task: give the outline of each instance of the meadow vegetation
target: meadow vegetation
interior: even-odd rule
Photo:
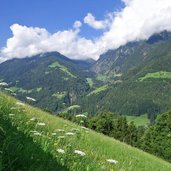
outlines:
[[[171,72],[161,71],[157,72],[151,73],[146,74],[144,77],[139,78],[140,81],[143,81],[153,79],[171,79]]]
[[[68,68],[63,65],[62,66],[59,62],[56,62],[52,63],[50,66],[49,64],[49,68],[54,68],[58,67],[60,70],[64,72],[71,77],[76,78],[76,76],[71,73],[68,69]]]
[[[130,122],[134,122],[136,126],[146,126],[150,123],[150,119],[149,121],[147,114],[143,114],[145,115],[135,116],[128,116],[127,114],[126,118],[130,124]]]
[[[103,91],[107,90],[108,89],[108,85],[104,85],[104,86],[99,87],[94,90],[87,95],[87,96],[96,95]]]
[[[1,134],[3,141],[0,142],[1,151],[0,166],[4,170],[51,170],[94,171],[109,171],[107,170],[115,171],[124,170],[137,171],[137,169],[141,171],[167,171],[171,170],[171,164],[161,159],[125,144],[99,133],[97,133],[85,127],[81,126],[82,122],[80,122],[80,126],[42,111],[36,108],[34,108],[3,94],[0,94],[0,122]],[[80,115],[74,117],[78,118],[82,118],[86,119],[86,116]]]

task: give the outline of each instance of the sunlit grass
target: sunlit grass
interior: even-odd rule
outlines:
[[[105,85],[103,86],[102,86],[98,88],[97,88],[88,94],[87,96],[95,95],[99,93],[108,89],[108,87],[109,86]]]
[[[171,79],[171,72],[161,71],[157,72],[151,73],[146,74],[144,77],[139,78],[140,81],[144,81],[150,79]]]
[[[51,115],[36,108],[34,108],[28,105],[16,105],[16,100],[12,98],[5,95],[0,95],[0,99],[1,113],[0,111],[1,118],[5,119],[15,127],[18,131],[22,132],[29,137],[32,137],[35,144],[39,145],[42,150],[51,154],[54,158],[59,164],[68,168],[68,170],[77,171],[106,171],[113,170],[118,171],[122,170],[127,171],[149,171],[171,171],[171,164],[168,163],[156,157],[137,149],[108,137],[65,120]],[[113,160],[118,162],[115,164],[110,163],[106,160]],[[15,115],[9,115],[10,113]]]
[[[71,77],[76,78],[76,76],[71,73],[68,69],[69,68],[67,68],[59,63],[60,62],[55,62],[50,65],[49,66],[50,68],[54,68],[58,67],[59,69],[67,74]]]
[[[137,126],[144,126],[149,124],[150,122],[146,114],[145,115],[137,116],[126,116],[126,117],[128,121],[129,122],[133,121]]]

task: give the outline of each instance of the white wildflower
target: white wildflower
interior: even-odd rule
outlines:
[[[16,96],[18,94],[14,93],[11,93],[11,95]]]
[[[63,154],[66,152],[62,149],[57,149],[57,152]]]
[[[16,105],[21,106],[25,106],[25,104],[20,102],[17,102]]]
[[[80,130],[76,128],[72,128],[71,131],[80,131]]]
[[[80,155],[80,156],[84,156],[87,155],[83,152],[79,150],[75,150],[74,153]]]
[[[26,99],[29,100],[34,101],[35,103],[36,99],[32,98],[27,96]]]
[[[33,117],[29,120],[32,121],[36,121],[37,118],[35,117]]]
[[[89,130],[89,129],[83,126],[81,128],[85,130]]]
[[[9,116],[14,116],[16,114],[11,114],[10,112]]]
[[[5,82],[0,82],[0,86],[7,86],[9,85]]]
[[[58,139],[64,139],[66,137],[64,136],[58,136]]]
[[[56,134],[57,133],[52,133],[52,136],[55,136]]]
[[[62,129],[58,129],[54,131],[60,132],[64,132],[66,131]]]
[[[111,159],[107,159],[106,161],[112,164],[117,164],[118,162],[118,161]]]
[[[81,114],[74,116],[78,118],[79,117],[86,118],[88,117],[82,114]]]
[[[13,110],[18,109],[16,107],[12,107],[9,109]]]
[[[37,131],[33,130],[35,131],[31,131],[29,132],[34,133],[39,132]]]
[[[33,135],[39,136],[43,135],[42,134],[36,131],[36,132],[33,133]]]
[[[42,122],[37,123],[38,126],[45,126],[46,124]]]
[[[31,131],[29,132],[33,133],[33,135],[41,136],[42,134],[40,132],[36,131]]]
[[[64,134],[71,136],[75,135],[75,133],[69,132],[68,132]]]

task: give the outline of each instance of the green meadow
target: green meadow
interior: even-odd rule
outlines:
[[[144,126],[149,124],[150,122],[146,114],[145,115],[137,116],[126,116],[126,117],[128,121],[128,122],[132,122],[133,121],[136,125],[137,126]]]
[[[161,159],[140,150],[98,133],[55,116],[25,104],[9,96],[0,93],[0,134],[1,138],[0,145],[0,166],[1,170],[14,170],[31,171],[35,170],[58,171],[66,170],[77,171],[171,171],[171,164]]]
[[[49,64],[49,68],[54,68],[58,67],[61,71],[65,72],[68,76],[75,78],[77,77],[71,73],[68,69],[69,68],[67,68],[59,63],[60,62],[55,62],[53,63],[50,65]]]
[[[157,72],[151,73],[146,74],[144,77],[139,78],[140,81],[142,81],[150,79],[171,79],[171,72],[161,71]]]
[[[97,88],[91,92],[86,96],[89,96],[99,94],[99,93],[108,89],[108,87],[109,86],[106,85],[102,86],[98,88]]]

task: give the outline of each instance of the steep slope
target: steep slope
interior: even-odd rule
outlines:
[[[102,80],[109,85],[107,89],[96,94],[91,94],[91,96],[85,96],[81,104],[86,111],[86,107],[89,106],[87,110],[93,114],[99,111],[109,110],[110,111],[122,114],[131,115],[137,115],[148,114],[150,119],[153,120],[156,114],[161,113],[169,109],[171,105],[171,76],[170,78],[171,70],[171,33],[164,32],[157,35],[152,36],[149,40],[140,42],[130,43],[120,48],[115,50],[111,50],[105,54],[104,53],[98,61],[97,61],[91,69],[97,73],[97,78]]]
[[[1,81],[8,83],[7,88],[17,94],[17,97],[25,101],[30,101],[31,103],[41,107],[46,108],[53,111],[59,111],[66,107],[71,105],[75,102],[77,98],[89,91],[90,87],[86,79],[87,77],[91,77],[92,75],[87,69],[91,63],[87,61],[77,61],[71,60],[64,56],[56,52],[50,52],[52,53],[47,53],[34,56],[30,58],[18,59],[14,59],[0,64],[0,77]]]
[[[0,85],[6,82],[10,85],[6,87],[16,93],[18,98],[36,105],[40,107],[49,109],[55,112],[64,112],[77,107],[76,112],[88,112],[91,114],[96,114],[97,112],[105,110],[122,114],[139,116],[140,115],[148,114],[148,117],[153,121],[156,114],[161,113],[169,109],[171,105],[171,79],[170,75],[171,69],[171,33],[165,32],[151,36],[147,41],[132,42],[115,50],[111,50],[101,56],[99,60],[95,62],[91,60],[83,61],[79,61],[71,60],[60,54],[55,52],[42,54],[30,58],[20,59],[14,59],[1,64],[0,65]]]
[[[3,150],[4,157],[8,158],[8,160],[3,160],[2,166],[5,170],[15,168],[15,170],[23,170],[23,162],[26,164],[24,170],[34,170],[37,166],[40,170],[46,167],[43,158],[37,156],[33,150],[24,144],[25,138],[29,138],[36,147],[38,153],[43,155],[50,156],[47,165],[51,166],[53,170],[57,170],[60,166],[65,168],[60,170],[81,171],[86,171],[91,170],[96,171],[111,170],[120,171],[118,170],[145,171],[149,170],[152,171],[171,171],[171,164],[154,156],[132,147],[108,137],[72,123],[54,116],[15,100],[15,99],[0,93],[0,104],[1,108],[0,113],[0,127],[4,129],[8,129],[8,133],[12,133],[6,135],[5,144],[3,144]],[[20,153],[24,150],[23,156],[26,161],[24,161]],[[29,165],[26,162],[32,160],[33,164]],[[18,153],[10,153],[10,149],[15,151]],[[17,142],[15,136],[18,135]],[[22,139],[19,138],[22,133]],[[54,167],[56,162],[57,168]],[[14,138],[9,138],[10,135]],[[9,126],[6,126],[7,122]],[[4,143],[1,140],[0,143]],[[36,165],[37,161],[39,164]],[[15,129],[15,134],[13,133]],[[49,165],[51,161],[51,165]]]
[[[148,65],[150,61],[158,60],[158,58],[160,58],[170,53],[171,35],[171,33],[165,32],[158,34],[152,36],[146,41],[131,42],[115,50],[110,50],[104,54],[102,54],[97,62],[93,65],[91,69],[96,73],[99,79],[103,79],[105,74],[106,79],[104,80],[109,81],[114,80],[123,75],[127,74],[128,71],[135,68],[136,67],[143,64]]]

